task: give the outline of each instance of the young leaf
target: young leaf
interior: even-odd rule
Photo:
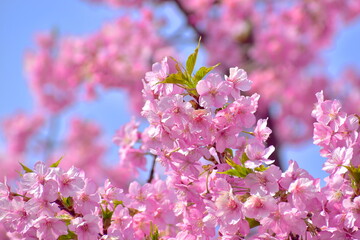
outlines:
[[[184,78],[184,76],[181,72],[177,72],[179,73],[171,74],[166,78],[166,79],[159,83],[167,83],[178,84],[182,85],[186,82],[186,78]]]
[[[150,235],[145,238],[144,240],[158,240],[162,239],[160,238],[160,234],[158,230],[158,227],[154,224],[151,222],[150,223]]]
[[[342,166],[345,167],[349,172],[349,174],[351,181],[352,188],[354,189],[355,193],[360,194],[360,168],[356,168],[352,166]]]
[[[171,58],[176,64],[175,63],[175,68],[178,72],[182,72],[186,70],[185,69],[181,64],[182,63],[180,63],[174,58],[170,56],[170,60]]]
[[[112,215],[113,215],[113,211],[110,211],[107,207],[106,209],[102,211],[103,228],[103,229],[107,229],[106,230],[110,227],[111,223]]]
[[[63,235],[59,236],[58,240],[71,240],[78,239],[76,234],[73,232],[69,230],[68,229],[68,233],[67,235]]]
[[[23,164],[21,163],[19,163],[22,167],[25,172],[28,173],[33,172],[33,170],[32,170]]]
[[[64,215],[59,215],[55,217],[66,223],[67,226],[71,224],[72,217],[67,214],[62,214]]]
[[[244,165],[246,161],[250,160],[248,159],[250,158],[246,155],[245,151],[242,155],[241,159],[241,163]]]
[[[113,200],[114,208],[114,209],[119,205],[120,205],[124,207],[126,206],[123,204],[123,201],[115,200]]]
[[[199,49],[200,45],[200,41],[201,39],[200,37],[198,44],[198,45],[195,50],[194,53],[191,54],[188,58],[186,62],[186,70],[189,76],[191,77],[192,74],[196,63]]]
[[[259,167],[254,168],[254,170],[259,172],[263,172],[269,168],[270,167],[265,167],[264,165],[260,165]]]
[[[64,197],[63,199],[62,197],[62,202],[65,207],[68,208],[72,208],[73,206],[73,201],[72,197]]]
[[[201,67],[195,74],[194,79],[196,85],[200,80],[201,80],[205,77],[204,76],[214,69],[216,67],[220,65],[219,63],[215,65],[210,67]]]
[[[62,156],[59,160],[49,166],[54,168],[58,167],[58,166],[63,158]]]
[[[231,171],[228,170],[223,173],[225,174],[235,176],[242,178],[246,177],[247,175],[253,172],[254,171],[250,169],[243,166],[237,164],[231,159],[227,158],[226,161],[233,169],[230,169]],[[234,172],[235,170],[236,172],[236,173]]]
[[[129,214],[129,215],[133,217],[135,215],[138,213],[142,212],[134,208],[128,208]]]
[[[230,176],[234,176],[242,178],[242,174],[240,173],[235,169],[231,169],[227,170],[223,172],[216,172],[220,174],[225,174]]]
[[[252,218],[245,217],[245,218],[248,222],[250,227],[250,229],[256,227],[260,225],[260,224],[261,223],[256,220]]]

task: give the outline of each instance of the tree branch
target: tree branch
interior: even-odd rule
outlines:
[[[269,113],[268,115],[268,126],[272,131],[272,133],[268,139],[267,142],[269,146],[272,145],[275,147],[275,151],[273,152],[269,158],[275,160],[274,165],[278,166],[280,169],[284,171],[284,167],[281,162],[280,159],[280,154],[281,146],[279,141],[277,137],[276,136],[276,131],[274,123]]]
[[[187,25],[189,25],[198,36],[198,37],[202,36],[200,37],[204,40],[206,36],[205,33],[202,32],[191,19],[191,17],[192,13],[185,8],[181,2],[181,0],[173,0],[173,1],[179,9],[184,15],[185,16]]]
[[[147,183],[151,183],[152,179],[153,180],[155,168],[156,162],[156,157],[157,156],[153,155],[153,160],[151,169],[149,177],[147,181]]]

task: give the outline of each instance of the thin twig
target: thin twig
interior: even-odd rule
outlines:
[[[275,147],[275,151],[273,152],[269,158],[275,160],[274,165],[278,166],[281,170],[284,170],[284,167],[281,162],[280,157],[281,146],[279,140],[276,135],[275,133],[277,132],[271,116],[269,113],[268,122],[268,126],[271,130],[272,128],[272,133],[267,141],[267,142],[269,146],[272,145]]]
[[[149,177],[147,181],[147,183],[151,183],[152,179],[153,180],[155,168],[156,162],[156,157],[157,156],[153,155],[153,160],[151,169]]]

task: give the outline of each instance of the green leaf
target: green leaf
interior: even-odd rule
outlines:
[[[259,172],[263,172],[269,168],[270,167],[265,167],[264,165],[260,165],[259,167],[254,168],[254,170]]]
[[[158,229],[158,227],[154,224],[151,222],[150,223],[150,235],[145,238],[145,240],[160,240],[160,235]]]
[[[58,166],[63,158],[62,156],[59,160],[49,166],[53,168],[59,167]]]
[[[231,176],[236,176],[242,178],[242,174],[235,169],[231,169],[227,170],[223,172],[216,172],[220,174],[225,174]]]
[[[175,69],[179,72],[183,72],[183,70],[185,70],[183,66],[180,64],[182,63],[180,63],[174,58],[170,56],[170,60],[171,58],[176,64],[175,65]]]
[[[220,65],[219,63],[211,67],[201,67],[195,74],[194,79],[195,85],[201,80],[205,77],[204,76],[214,69],[216,67]]]
[[[28,167],[21,163],[19,163],[22,167],[25,172],[28,173],[33,172],[33,170],[32,170]]]
[[[260,223],[256,220],[255,219],[246,217],[245,219],[248,221],[250,228],[250,229],[256,227],[260,225]]]
[[[192,75],[197,59],[198,53],[200,46],[201,36],[199,39],[198,45],[195,50],[194,53],[191,54],[188,58],[186,62],[186,69],[188,76],[192,77],[190,76]]]
[[[123,201],[115,200],[112,201],[114,205],[114,209],[119,205],[123,206],[124,207],[125,207],[123,203]]]
[[[238,171],[242,178],[244,178],[249,174],[253,172],[251,169],[238,165],[240,167],[236,167],[237,172]]]
[[[236,167],[237,165],[232,159],[228,158],[224,159],[226,160],[226,163],[232,167]]]
[[[68,208],[74,207],[73,206],[73,201],[72,197],[67,197],[65,198],[66,197],[62,198],[62,202],[65,207]]]
[[[68,233],[67,235],[63,235],[59,236],[58,240],[76,240],[78,239],[76,234],[73,232],[69,230],[68,229]]]
[[[351,180],[351,184],[353,189],[356,194],[360,194],[360,168],[356,168],[352,166],[342,166],[344,167],[349,171],[349,175]]]
[[[110,227],[111,223],[112,215],[113,215],[113,211],[110,211],[107,207],[106,209],[102,211],[103,229],[108,229]]]
[[[226,148],[224,152],[226,157],[228,158],[232,158],[233,156],[233,150],[230,148]]]
[[[246,161],[250,160],[248,159],[250,158],[246,155],[245,151],[242,155],[241,159],[241,163],[244,165]]]
[[[71,224],[72,217],[71,217],[67,214],[63,214],[65,215],[59,215],[55,217],[61,220],[66,223],[67,226]]]
[[[133,217],[135,215],[138,213],[142,212],[134,208],[128,208],[129,214],[129,215]]]
[[[187,80],[182,72],[178,72],[174,74],[170,74],[166,79],[159,83],[168,83],[184,85]]]
[[[247,176],[248,174],[253,173],[253,170],[250,169],[243,166],[237,164],[231,159],[227,158],[226,161],[233,169],[230,169],[224,172],[218,172],[221,174],[225,174],[233,176],[237,176],[241,178],[243,178]]]

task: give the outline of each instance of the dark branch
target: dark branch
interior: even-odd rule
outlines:
[[[277,132],[271,116],[269,114],[267,123],[268,127],[272,130],[272,133],[267,141],[267,142],[269,146],[272,145],[275,147],[275,150],[269,158],[275,160],[274,165],[278,166],[280,169],[284,171],[284,166],[282,166],[282,164],[280,160],[280,154],[281,146],[277,137],[276,136],[276,132]]]
[[[204,40],[206,36],[205,33],[202,32],[191,19],[192,13],[189,11],[182,5],[181,0],[173,0],[173,1],[179,9],[185,16],[187,25],[189,25],[194,31],[198,36],[199,38],[201,35],[202,39],[203,40]]]
[[[156,157],[157,156],[153,155],[153,160],[151,169],[149,179],[148,177],[147,183],[151,183],[152,179],[153,180],[155,168],[156,162]]]

